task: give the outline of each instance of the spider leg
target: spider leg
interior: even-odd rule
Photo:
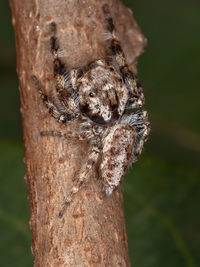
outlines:
[[[58,74],[63,74],[65,70],[65,66],[64,65],[61,61],[58,56],[59,48],[59,46],[58,41],[56,36],[57,32],[57,27],[55,22],[52,22],[50,25],[50,30],[52,35],[50,39],[51,50],[54,60],[54,76],[56,76]]]
[[[110,39],[110,46],[109,48],[111,52],[112,56],[116,61],[120,68],[127,66],[125,56],[122,49],[119,41],[116,35],[113,21],[108,4],[104,4],[103,7],[102,7],[106,23],[108,33],[107,35],[107,39]]]
[[[90,139],[95,136],[94,135],[92,131],[88,131],[77,133],[69,131],[68,132],[64,132],[52,130],[53,131],[43,131],[41,132],[41,136],[47,136],[62,137],[62,138],[82,141],[88,139]]]
[[[79,112],[77,105],[78,106],[79,99],[78,94],[76,88],[77,79],[83,75],[83,71],[79,68],[75,69],[67,69],[64,64],[59,57],[59,45],[58,40],[56,35],[57,33],[57,27],[55,22],[52,22],[50,25],[51,36],[50,41],[51,50],[53,58],[54,72],[54,77],[56,81],[56,89],[60,102],[65,106],[66,110],[70,113],[74,113],[78,114]]]
[[[126,86],[129,92],[129,96],[128,101],[126,107],[126,109],[130,109],[139,108],[143,106],[145,101],[144,92],[143,94],[143,89],[137,78],[128,68],[124,68],[121,72],[123,76],[125,83]]]
[[[82,185],[86,183],[88,181],[89,177],[89,173],[93,167],[96,163],[98,159],[100,151],[100,150],[98,146],[99,145],[93,144],[91,150],[88,154],[90,155],[86,163],[82,169],[81,168],[80,174],[76,182],[71,189],[68,195],[63,202],[63,206],[61,210],[58,215],[59,218],[62,218],[63,215],[68,206],[71,202],[75,194],[81,189]]]
[[[134,129],[136,137],[135,135],[135,138],[134,147],[131,159],[129,164],[129,168],[134,162],[136,162],[138,158],[142,152],[145,141],[146,142],[150,132],[150,124],[148,120],[148,115],[146,111],[139,111],[139,112],[128,114],[130,115],[124,115],[122,118],[120,123],[127,124],[131,126]]]
[[[112,17],[110,12],[109,7],[106,3],[104,6],[103,4],[103,11],[105,18],[107,26],[107,29],[109,33],[107,39],[111,39],[110,42],[110,49],[112,56],[112,57],[117,63],[121,74],[125,84],[129,92],[129,99],[127,104],[127,108],[137,108],[141,107],[144,103],[145,99],[144,98],[143,90],[136,77],[129,69],[126,60],[124,53],[122,49],[119,41],[116,35]]]
[[[45,93],[44,88],[39,81],[36,76],[32,75],[31,77],[33,82],[34,82],[35,87],[37,88],[40,95],[50,114],[59,122],[66,123],[64,122],[72,120],[74,119],[73,116],[72,116],[66,112],[60,111],[58,107],[56,106],[54,102],[50,100],[50,99]]]

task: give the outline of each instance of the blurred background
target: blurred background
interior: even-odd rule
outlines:
[[[200,124],[200,92],[199,88],[200,80],[200,0],[170,0],[166,1],[124,0],[125,4],[134,10],[134,15],[148,40],[148,47],[145,53],[139,58],[139,77],[144,87],[146,98],[146,108],[149,112],[152,125],[152,132],[143,154],[140,159],[127,175],[123,185],[126,219],[130,254],[132,265],[138,267],[169,267],[200,266]],[[28,222],[29,218],[29,211],[25,184],[24,179],[25,167],[23,161],[22,127],[20,113],[20,103],[16,70],[14,33],[11,23],[11,14],[7,0],[1,0],[0,8],[0,133],[0,250],[1,266],[8,267],[13,266],[17,267],[32,266],[32,256],[30,251],[31,235]]]

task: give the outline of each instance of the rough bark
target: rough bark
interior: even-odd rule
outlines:
[[[55,0],[10,0],[15,31],[17,52],[17,68],[21,98],[21,108],[23,123],[26,170],[26,178],[28,186],[28,198],[30,203],[31,213],[30,224],[32,232],[32,250],[34,257],[34,266],[130,266],[123,210],[123,200],[121,190],[116,190],[111,197],[103,197],[98,181],[98,175],[96,169],[92,172],[88,183],[76,196],[61,220],[57,215],[61,204],[78,173],[82,164],[87,160],[88,142],[75,142],[54,137],[41,137],[40,130],[76,130],[77,122],[71,123],[65,126],[59,124],[49,115],[40,98],[31,80],[31,74],[36,75],[45,86],[47,92],[54,90],[53,73],[53,66],[49,43],[49,23],[55,21],[58,26],[58,36],[60,40],[60,45],[65,55],[64,60],[69,67],[82,66],[93,60],[104,57],[103,22],[103,17],[101,8],[104,3],[108,3],[112,11],[118,34],[129,63],[133,63],[143,50],[145,44],[145,40],[130,12],[119,0]]]

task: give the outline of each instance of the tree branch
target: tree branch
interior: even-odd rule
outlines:
[[[95,59],[103,58],[105,53],[102,5],[108,3],[112,12],[117,31],[129,63],[134,63],[143,50],[146,42],[129,10],[119,0],[82,0],[78,1],[70,0],[10,0],[15,31],[17,52],[17,68],[19,80],[21,99],[21,110],[23,118],[23,124],[25,155],[25,160],[27,168],[26,175],[31,213],[30,225],[32,230],[32,250],[34,257],[34,266],[130,266],[128,252],[123,210],[123,200],[120,188],[109,197],[104,197],[98,182],[98,175],[96,169],[91,175],[89,182],[76,196],[61,220],[57,216],[62,202],[79,172],[81,165],[87,160],[88,142],[65,140],[54,137],[41,137],[40,132],[43,131],[64,129],[76,132],[77,122],[70,123],[66,126],[60,125],[49,115],[41,100],[37,91],[31,81],[31,75],[36,75],[45,86],[47,92],[54,90],[53,71],[53,65],[49,42],[50,35],[49,30],[49,23],[55,21],[58,26],[58,36],[62,50],[65,56],[63,60],[70,67],[83,66]]]

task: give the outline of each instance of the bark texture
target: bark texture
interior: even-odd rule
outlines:
[[[17,52],[17,68],[21,98],[21,108],[23,123],[26,170],[26,178],[28,186],[28,198],[30,203],[31,213],[30,224],[32,232],[32,250],[34,257],[34,266],[115,266],[130,266],[123,210],[123,200],[121,190],[116,190],[111,197],[104,197],[98,183],[98,175],[96,170],[92,171],[88,184],[77,194],[61,220],[57,216],[62,202],[79,172],[81,165],[87,160],[88,142],[75,142],[54,137],[40,137],[40,131],[51,130],[76,130],[77,121],[64,126],[59,124],[49,115],[38,94],[31,80],[31,75],[36,75],[45,87],[47,92],[55,90],[53,78],[53,62],[50,50],[49,40],[50,36],[49,29],[49,22],[56,21],[58,28],[58,37],[65,56],[63,60],[70,67],[83,66],[93,60],[104,57],[104,36],[102,6],[105,2],[109,4],[117,31],[129,63],[134,63],[143,50],[146,42],[135,21],[130,10],[117,0],[20,0],[10,0],[15,31]]]

